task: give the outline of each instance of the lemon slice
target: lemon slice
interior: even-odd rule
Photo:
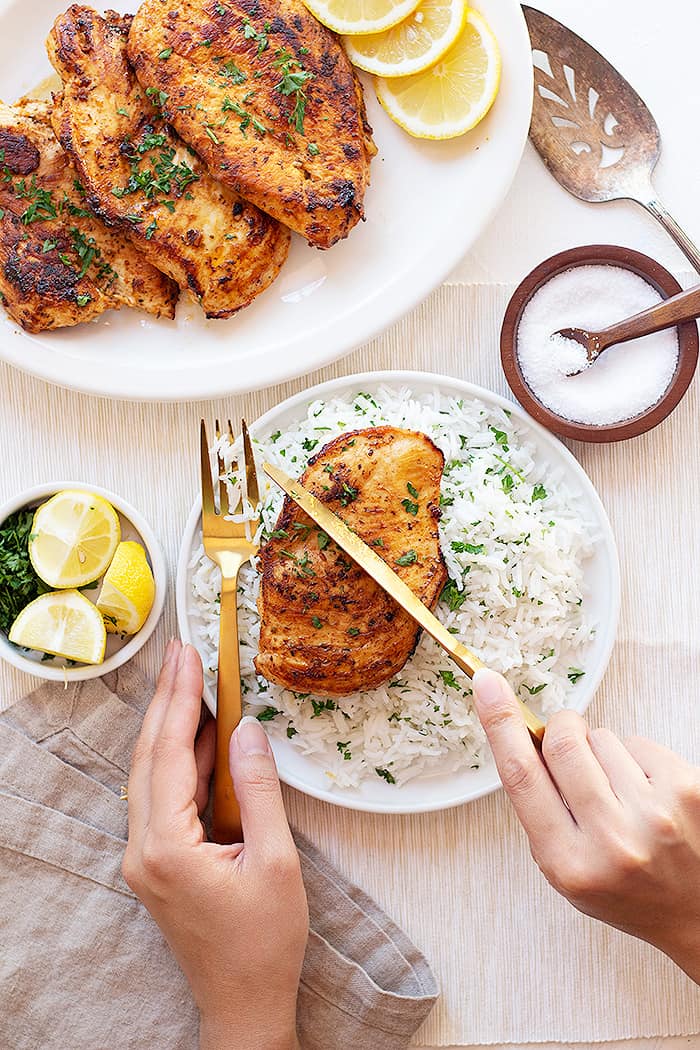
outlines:
[[[377,33],[396,25],[417,8],[420,0],[303,0],[306,7],[319,21],[337,33],[355,35]]]
[[[391,118],[413,136],[430,139],[448,139],[464,134],[481,121],[489,111],[497,95],[500,82],[501,62],[497,41],[485,20],[477,11],[469,10],[465,28],[457,40],[439,61],[423,72],[410,76],[393,79],[377,78],[376,89],[380,102]]]
[[[120,523],[116,512],[109,502],[102,497],[83,491],[67,490],[59,493],[38,509],[34,518],[29,548],[30,559],[36,573],[49,586],[56,589],[80,588],[96,580],[107,570],[121,537]]]
[[[423,71],[440,59],[456,40],[466,25],[468,8],[466,0],[422,0],[416,10],[397,25],[381,33],[358,36],[346,36],[344,42],[350,60],[361,69],[381,77],[402,77]]]
[[[120,543],[113,560],[105,576],[100,594],[96,604],[103,617],[107,632],[129,635],[135,634],[142,628],[150,613],[155,599],[155,582],[144,548],[138,543],[129,541]]]
[[[48,592],[36,599],[23,609],[12,626],[9,636],[10,641],[19,646],[48,653],[60,657],[88,664],[101,664],[104,659],[106,640],[106,630],[100,613],[95,606],[77,590]]]

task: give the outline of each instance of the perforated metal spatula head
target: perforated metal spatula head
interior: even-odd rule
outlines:
[[[651,175],[660,154],[661,140],[659,129],[649,109],[627,81],[597,50],[558,21],[532,7],[522,6],[532,43],[535,72],[535,88],[530,138],[552,175],[573,195],[590,202],[630,199],[638,202],[660,221],[696,269],[700,273],[700,252],[660,202],[651,182]]]

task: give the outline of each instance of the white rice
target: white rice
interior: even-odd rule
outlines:
[[[255,443],[267,459],[294,476],[301,474],[309,458],[338,433],[386,423],[426,433],[444,453],[446,466],[442,484],[441,545],[452,583],[436,612],[445,625],[489,666],[505,673],[518,694],[546,714],[565,706],[575,681],[585,672],[586,652],[596,627],[586,617],[585,565],[593,550],[593,527],[582,518],[578,499],[551,465],[539,463],[523,429],[504,410],[491,408],[476,400],[458,400],[438,393],[416,396],[408,389],[381,388],[377,393],[310,403],[306,416],[288,431]],[[340,788],[357,786],[364,778],[380,776],[399,785],[414,777],[480,766],[485,756],[484,736],[470,703],[470,682],[427,635],[396,678],[379,688],[338,699],[298,694],[257,677],[253,665],[259,638],[258,594],[260,578],[250,564],[241,573],[239,595],[242,682],[248,713],[260,716],[271,734],[289,738],[301,752],[321,764],[330,782]],[[211,684],[215,683],[219,625],[219,574],[200,547],[192,555],[190,617]],[[269,482],[263,501],[261,539],[274,529],[284,494]],[[232,506],[238,498],[234,455],[223,443],[221,449],[231,470],[229,481]]]

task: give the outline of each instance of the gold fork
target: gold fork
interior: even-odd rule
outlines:
[[[205,420],[201,421],[202,523],[203,544],[206,554],[220,569],[222,574],[217,698],[216,745],[214,779],[213,837],[216,842],[224,844],[243,841],[240,814],[229,769],[229,746],[232,734],[241,720],[242,712],[237,605],[237,592],[239,572],[243,564],[255,556],[260,548],[246,536],[246,524],[229,521],[225,516],[229,514],[239,514],[243,508],[242,502],[230,512],[226,483],[221,477],[226,470],[221,454],[217,456],[219,501],[219,512],[216,508],[215,491]],[[251,444],[246,424],[242,421],[247,497],[253,507],[259,504],[258,484]],[[232,425],[228,420],[228,435],[230,443],[235,443]],[[222,439],[218,419],[216,425],[217,440]]]

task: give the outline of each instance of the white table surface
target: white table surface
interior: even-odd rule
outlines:
[[[700,244],[700,82],[693,72],[697,62],[697,42],[700,37],[700,5],[693,0],[619,0],[527,0],[533,5],[560,19],[596,47],[621,71],[649,106],[661,129],[663,150],[653,179],[660,197],[692,238]],[[468,283],[517,283],[540,261],[559,251],[581,244],[603,243],[620,244],[645,252],[679,275],[689,272],[689,264],[665,233],[640,207],[624,201],[595,206],[578,201],[556,184],[529,143],[508,197],[494,222],[455,271],[452,279]],[[700,1036],[599,1044],[607,1050],[687,1050],[700,1048]],[[544,1046],[528,1044],[530,1050],[582,1050],[582,1044],[548,1044]],[[494,1050],[514,1050],[509,1045]]]

